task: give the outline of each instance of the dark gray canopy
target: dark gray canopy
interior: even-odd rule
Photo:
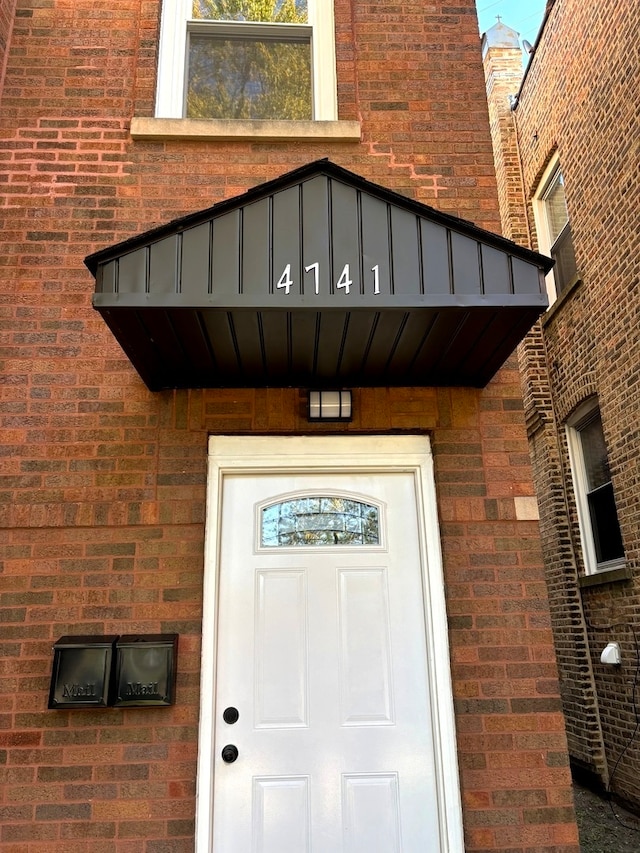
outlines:
[[[544,278],[553,261],[487,231],[380,187],[323,159],[196,214],[192,214],[87,257],[86,264],[96,278],[95,306],[150,389],[202,387],[453,385],[485,386],[547,306]]]

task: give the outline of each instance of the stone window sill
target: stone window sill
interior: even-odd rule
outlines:
[[[626,566],[621,566],[614,568],[601,571],[590,575],[586,575],[579,578],[579,588],[586,588],[616,582],[627,580],[633,576],[630,568]]]
[[[342,121],[212,120],[133,117],[131,121],[131,137],[135,140],[169,140],[173,139],[201,141],[262,141],[275,142],[308,141],[339,142],[359,142],[361,137],[360,123],[356,121]]]

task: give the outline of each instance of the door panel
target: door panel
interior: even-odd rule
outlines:
[[[256,624],[254,670],[255,676],[254,699],[254,728],[308,726],[308,667],[306,614],[307,602],[305,573],[299,570],[285,571],[257,569],[256,576],[255,620]]]
[[[441,848],[424,614],[423,587],[414,481],[410,473],[229,475],[223,480],[216,680],[213,828],[215,853],[369,853],[420,853]],[[343,496],[380,509],[381,537],[349,533],[362,523],[339,514],[328,522],[304,508],[306,528],[328,528],[330,532],[279,535],[286,547],[262,547],[260,535],[260,508],[271,500],[314,494],[320,496]],[[239,753],[233,764],[222,761],[223,746],[234,743]],[[230,705],[240,711],[237,723],[225,724],[222,714]],[[289,517],[281,523],[281,532],[292,521]]]
[[[399,817],[400,809],[397,774],[364,774],[360,775],[344,775],[343,780],[343,802],[345,830],[345,853],[400,853],[401,849]]]
[[[386,568],[356,569],[339,568],[337,572],[338,586],[338,626],[340,645],[341,725],[392,724],[392,698],[390,634]]]
[[[309,799],[309,777],[272,777],[253,779],[253,845],[251,849],[257,853],[283,853],[287,851],[305,853],[310,850]],[[281,817],[286,814],[286,821]]]

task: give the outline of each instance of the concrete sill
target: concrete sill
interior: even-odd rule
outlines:
[[[578,582],[581,589],[631,579],[632,575],[631,569],[626,566],[601,571],[597,573],[580,577]]]
[[[240,120],[211,120],[133,117],[131,121],[131,137],[135,140],[158,140],[231,141],[254,141],[282,142],[301,141],[344,142],[360,142],[361,130],[359,121],[292,121],[266,120],[262,121]]]

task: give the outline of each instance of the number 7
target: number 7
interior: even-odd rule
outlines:
[[[319,293],[319,262],[314,262],[304,268],[307,273],[314,269],[314,272],[315,294],[318,295]]]

